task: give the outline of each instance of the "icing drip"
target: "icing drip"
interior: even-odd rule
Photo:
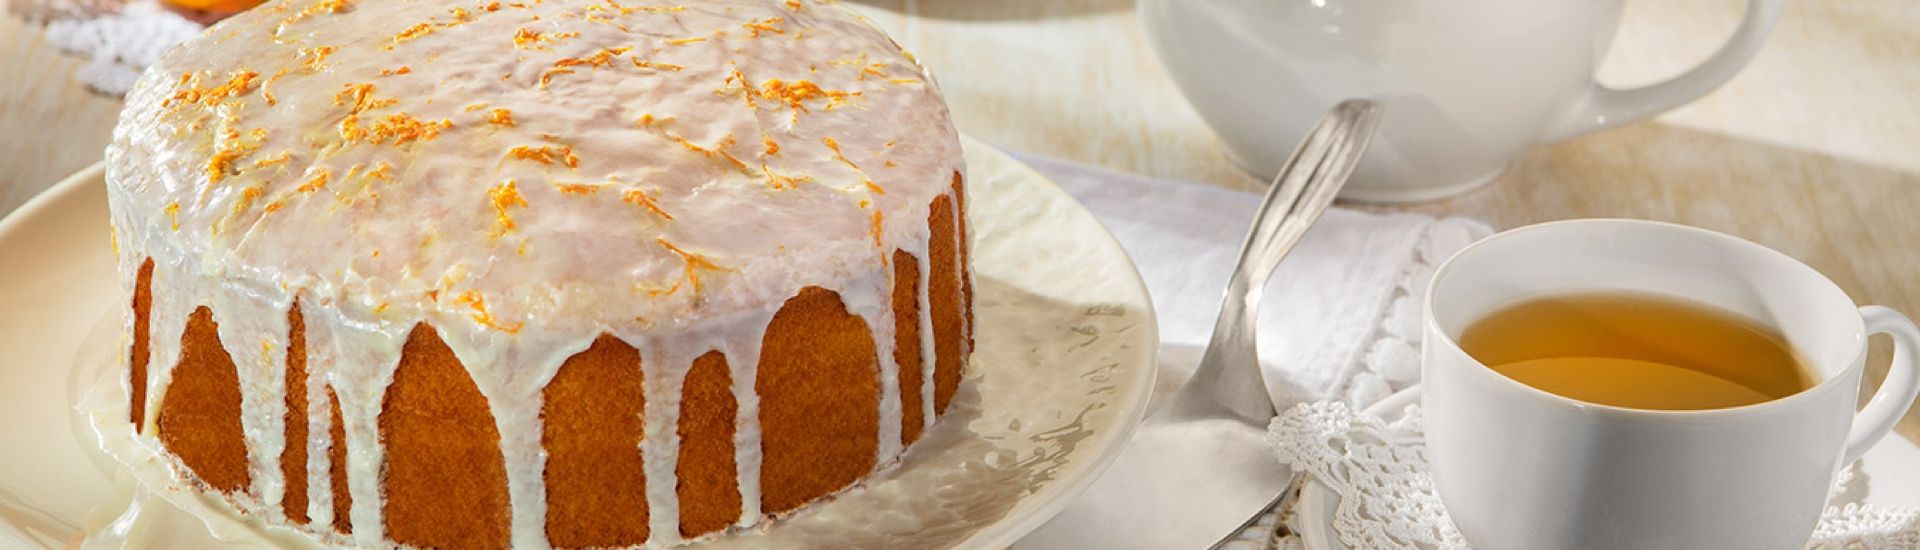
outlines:
[[[894,354],[895,343],[894,312],[891,306],[892,287],[891,269],[878,272],[877,283],[863,288],[851,288],[841,293],[849,310],[865,321],[873,337],[878,363],[877,375],[880,379],[879,426],[875,463],[881,465],[887,464],[898,456],[902,449],[900,424],[902,416],[899,383],[900,366]]]
[[[248,440],[248,467],[253,483],[251,497],[278,506],[286,487],[278,462],[284,444],[284,370],[288,328],[286,314],[292,302],[274,303],[272,297],[252,295],[241,288],[221,288],[213,294],[212,307],[220,338],[237,368],[242,400],[242,426]]]
[[[923,433],[931,428],[936,418],[935,395],[935,374],[936,362],[935,334],[932,310],[931,287],[932,265],[929,247],[921,247],[914,255],[919,264],[918,303],[919,329],[921,352],[922,383],[920,388],[923,425]]]
[[[666,338],[655,338],[651,335],[638,335],[636,347],[642,349],[646,387],[645,435],[641,445],[647,479],[646,494],[649,510],[649,545],[665,545],[679,542],[680,511],[676,485],[664,481],[676,479],[679,444],[678,422],[686,375],[695,359],[711,348],[709,335],[681,334]],[[688,341],[691,336],[701,339]]]
[[[741,502],[741,516],[736,525],[744,528],[758,524],[762,519],[760,480],[762,459],[761,436],[759,417],[759,396],[755,390],[763,338],[746,338],[727,342],[721,350],[729,365],[732,383],[732,392],[737,404],[734,439],[736,482]],[[751,332],[764,335],[775,314],[770,312],[740,321],[742,326],[755,328]]]
[[[333,524],[335,518],[331,479],[332,473],[332,429],[337,420],[333,418],[327,389],[322,377],[309,375],[306,380],[286,382],[304,384],[307,392],[306,414],[309,436],[305,442],[286,442],[287,445],[301,444],[307,447],[306,459],[307,515],[310,525],[323,531]],[[317,358],[310,352],[314,333],[310,328],[306,333],[309,365]]]

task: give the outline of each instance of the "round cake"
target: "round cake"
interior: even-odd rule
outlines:
[[[127,295],[127,380],[135,437],[169,457],[178,489],[217,493],[241,513],[339,546],[448,548],[665,546],[759,524],[845,489],[893,462],[948,408],[971,350],[971,295],[961,147],[937,88],[914,59],[858,14],[823,0],[715,0],[684,4],[563,0],[457,3],[417,0],[277,0],[229,19],[163,57],[132,90],[106,159],[116,256]]]

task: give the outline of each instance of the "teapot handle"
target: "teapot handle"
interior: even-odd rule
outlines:
[[[1741,25],[1728,41],[1704,63],[1664,82],[1630,89],[1613,89],[1595,82],[1584,95],[1574,101],[1572,111],[1545,135],[1543,142],[1556,142],[1650,117],[1693,101],[1717,88],[1733,77],[1756,55],[1778,18],[1784,0],[1749,0]]]

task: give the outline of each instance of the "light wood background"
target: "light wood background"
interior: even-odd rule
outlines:
[[[1463,197],[1408,208],[1420,212],[1481,218],[1499,227],[1574,217],[1638,217],[1680,222],[1730,232],[1782,250],[1827,273],[1861,303],[1879,303],[1920,315],[1920,74],[1920,4],[1906,0],[1790,1],[1769,43],[1748,70],[1708,98],[1656,119],[1530,152],[1496,183]],[[1210,132],[1183,101],[1149,50],[1130,0],[854,0],[938,73],[963,131],[1009,149],[1052,155],[1142,174],[1248,189],[1260,184],[1227,164]],[[0,213],[99,157],[120,104],[85,92],[70,76],[83,62],[51,50],[30,27],[0,16]],[[1702,61],[1735,27],[1745,3],[1737,0],[1629,0],[1623,28],[1601,77],[1620,86],[1656,81]],[[1908,438],[1920,437],[1920,412],[1900,427]],[[1886,362],[1887,343],[1875,342],[1875,365]]]

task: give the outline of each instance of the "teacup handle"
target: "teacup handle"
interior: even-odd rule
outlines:
[[[1734,76],[1757,54],[1779,15],[1784,0],[1749,0],[1741,26],[1723,46],[1701,65],[1664,82],[1631,89],[1613,89],[1595,82],[1582,97],[1576,98],[1572,112],[1546,134],[1542,142],[1556,142],[1650,117],[1688,103],[1719,87]]]
[[[1867,306],[1859,309],[1868,334],[1887,334],[1892,337],[1895,347],[1888,373],[1881,386],[1863,409],[1857,414],[1847,441],[1843,464],[1850,464],[1861,457],[1870,448],[1889,433],[1905,415],[1909,407],[1920,394],[1920,359],[1913,354],[1920,351],[1920,330],[1913,321],[1897,311],[1879,306]]]

